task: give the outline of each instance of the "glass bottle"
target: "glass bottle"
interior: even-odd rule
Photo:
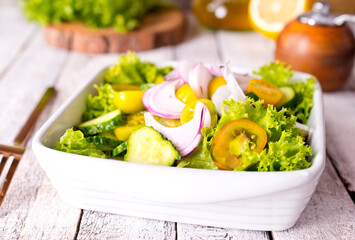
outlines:
[[[205,26],[210,28],[217,29],[240,30],[247,30],[251,29],[251,27],[248,16],[248,10],[249,0],[194,0],[192,4],[192,9],[194,14],[200,23]]]

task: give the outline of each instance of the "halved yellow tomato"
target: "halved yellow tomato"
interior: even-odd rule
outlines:
[[[264,104],[267,105],[269,104],[274,105],[279,102],[283,95],[283,94],[279,88],[270,82],[258,79],[251,79],[248,85],[247,93],[252,92],[256,94],[259,98],[264,100]]]
[[[202,103],[206,105],[209,110],[211,117],[211,127],[216,127],[218,118],[216,108],[214,104],[211,100],[207,99],[199,99],[188,103],[184,108],[181,114],[181,116],[180,118],[181,124],[184,124],[188,122],[193,118],[196,105],[197,101],[201,101]]]
[[[185,84],[179,88],[176,93],[176,96],[181,102],[186,103],[193,102],[191,101],[197,100],[197,96],[196,95],[193,91],[191,87],[187,84]]]
[[[140,112],[135,114],[130,114],[126,116],[125,120],[125,124],[123,125],[138,125],[145,124],[144,112]]]
[[[130,133],[131,133],[135,130],[140,128],[141,127],[145,125],[143,124],[139,125],[126,125],[118,127],[114,129],[113,130],[113,131],[115,135],[118,140],[124,141],[128,140]]]
[[[224,125],[219,131],[216,136],[211,146],[211,156],[213,161],[218,168],[225,170],[232,170],[238,167],[245,169],[250,166],[243,166],[244,164],[242,158],[242,152],[245,146],[245,142],[248,141],[249,146],[252,151],[259,153],[263,150],[267,142],[267,135],[263,128],[257,124],[249,120],[243,119],[239,119],[237,120],[233,120]]]
[[[224,77],[220,76],[222,77],[217,77],[215,78],[209,83],[208,88],[208,98],[211,99],[213,95],[218,88],[223,85],[226,85],[227,84],[224,78]]]
[[[117,91],[133,90],[140,90],[140,87],[136,85],[124,84],[114,84],[112,85],[111,85],[114,90]]]
[[[144,92],[145,91],[140,91],[131,90],[127,91],[121,91],[114,94],[114,98],[113,100],[118,109],[122,110],[123,113],[127,114],[131,114],[139,112],[145,109],[142,99]]]
[[[157,84],[163,83],[165,80],[163,76],[159,75],[156,79],[154,83]]]
[[[158,116],[154,116],[155,119],[161,124],[167,127],[172,128],[178,127],[182,125],[181,124],[180,119],[171,119],[163,118]]]

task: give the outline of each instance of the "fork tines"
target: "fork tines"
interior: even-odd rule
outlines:
[[[14,147],[3,145],[0,144],[0,205],[1,205],[13,177],[19,162],[20,161],[25,150],[24,148],[18,147]]]

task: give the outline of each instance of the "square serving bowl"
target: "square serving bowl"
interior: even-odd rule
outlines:
[[[325,140],[322,95],[320,85],[316,84],[314,95],[314,106],[312,110],[308,125],[312,131],[308,140],[313,150],[312,165],[308,169],[286,172],[242,172],[179,168],[139,164],[116,160],[95,158],[57,151],[53,149],[55,143],[64,134],[66,129],[78,124],[85,109],[85,102],[88,94],[96,92],[92,85],[102,83],[104,74],[108,69],[98,71],[90,77],[85,85],[76,93],[55,113],[49,119],[36,134],[33,141],[33,149],[42,167],[59,194],[66,203],[79,208],[126,215],[154,219],[212,226],[254,230],[284,230],[293,226],[305,208],[315,189],[325,165]],[[303,81],[311,76],[304,73],[296,72],[293,78],[297,81]],[[232,68],[233,72],[248,73],[246,69]]]

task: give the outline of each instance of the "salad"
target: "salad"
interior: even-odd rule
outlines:
[[[94,86],[98,92],[96,96],[88,95],[85,111],[82,115],[82,123],[67,130],[56,144],[55,149],[66,152],[94,157],[115,159],[138,163],[191,168],[245,171],[288,171],[308,168],[311,164],[312,148],[306,144],[308,129],[306,125],[313,105],[314,78],[310,78],[305,82],[292,81],[292,70],[280,62],[273,62],[258,69],[251,74],[237,74],[229,70],[229,65],[217,66],[186,60],[181,61],[175,69],[171,66],[161,67],[149,62],[142,62],[133,52],[120,56],[117,64],[109,68],[104,77],[104,84]]]

